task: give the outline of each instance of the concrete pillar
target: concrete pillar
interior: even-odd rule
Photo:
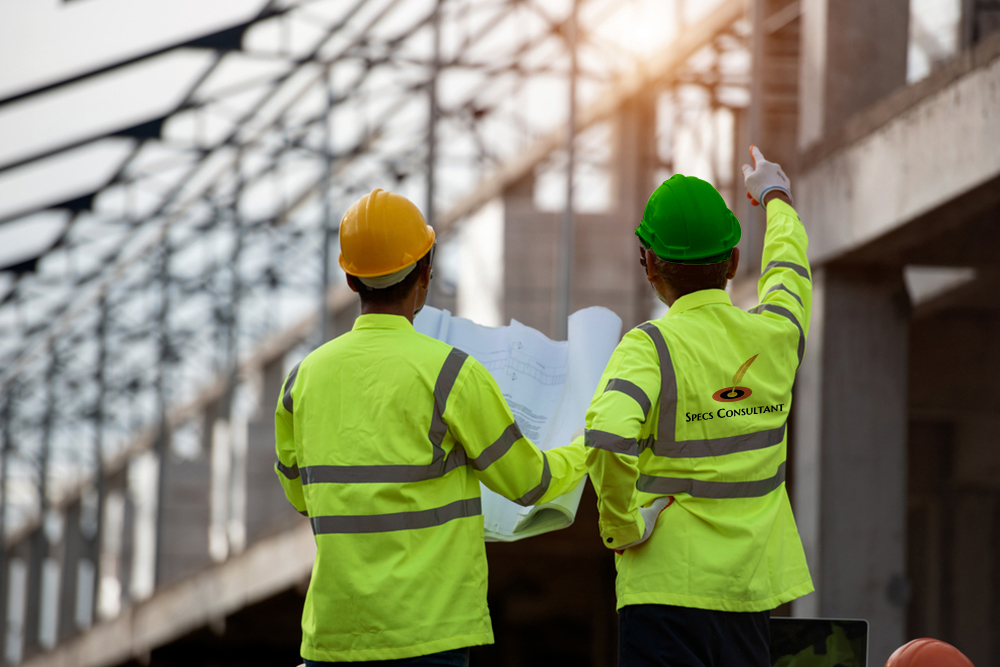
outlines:
[[[65,511],[59,599],[58,610],[57,638],[60,642],[70,638],[78,632],[75,613],[79,586],[80,564],[84,557],[85,550],[84,537],[81,531],[81,523],[82,509],[80,501],[76,500],[67,507]]]
[[[156,546],[159,551],[157,579],[157,586],[181,579],[186,575],[211,563],[208,550],[209,497],[211,482],[211,473],[208,456],[204,454],[196,460],[181,460],[169,453],[165,458],[166,469],[163,479],[166,487],[161,497],[165,500],[161,518],[163,525],[161,529],[162,543]]]
[[[7,624],[8,620],[7,615],[7,610],[10,605],[10,597],[11,593],[9,572],[11,559],[12,554],[7,549],[5,534],[0,539],[0,665],[6,654]]]
[[[630,291],[628,310],[619,313],[623,319],[623,332],[650,318],[651,287],[638,264],[638,241],[632,232],[642,218],[646,202],[653,191],[660,183],[654,180],[654,166],[657,162],[656,149],[657,105],[654,95],[643,95],[628,101],[621,107],[614,123],[612,170],[614,200],[613,209],[615,243],[624,259],[619,281],[624,283],[619,287]]]
[[[101,523],[98,564],[97,603],[97,620],[105,620],[118,614],[130,588],[134,527],[134,511],[128,495],[126,470],[122,468],[107,475],[105,479],[105,499],[100,509]]]
[[[734,286],[738,300],[745,298],[747,306],[756,304],[756,284],[760,274],[766,213],[761,207],[753,207],[744,194],[742,164],[753,164],[747,147],[752,144],[758,145],[769,160],[780,164],[787,175],[795,182],[798,157],[799,72],[800,67],[801,15],[798,2],[783,0],[754,0],[752,95],[750,107],[745,110],[734,110],[734,160],[732,177],[734,184],[733,210],[741,223],[743,233],[740,245],[741,257],[737,283],[748,283]]]
[[[803,21],[801,39],[799,146],[805,148],[830,135],[850,116],[874,103],[906,82],[909,18],[909,0],[802,0]]]
[[[910,590],[905,575],[907,491],[907,361],[909,304],[900,270],[824,268],[814,269],[814,307],[810,336],[795,392],[794,504],[817,592],[794,603],[795,615],[864,618],[870,622],[870,665],[881,665],[905,639],[905,612]]]
[[[30,656],[37,652],[40,648],[39,637],[41,625],[43,580],[45,564],[50,555],[50,545],[43,527],[37,527],[26,540],[30,545],[30,549],[27,564],[27,578],[26,609],[24,618],[23,655]]]

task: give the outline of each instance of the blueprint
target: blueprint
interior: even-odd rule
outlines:
[[[523,434],[544,450],[568,444],[577,430],[583,428],[586,411],[605,367],[621,335],[622,320],[610,310],[598,307],[583,309],[569,316],[568,341],[552,341],[543,334],[514,320],[506,327],[486,327],[463,318],[453,317],[449,311],[425,307],[414,320],[415,330],[445,342],[469,354],[485,366],[496,380]],[[513,541],[567,527],[574,521],[584,485],[582,481],[573,491],[543,505],[522,507],[482,486],[482,501],[487,541]]]

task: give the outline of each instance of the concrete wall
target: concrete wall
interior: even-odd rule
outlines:
[[[821,160],[806,164],[794,188],[800,213],[811,233],[810,257],[813,262],[826,262],[876,240],[1000,176],[1000,41],[992,38],[923,85],[906,90],[856,120],[857,126],[873,125],[868,133],[855,139],[852,132],[840,137],[850,142]],[[934,227],[934,220],[921,219],[919,224]]]

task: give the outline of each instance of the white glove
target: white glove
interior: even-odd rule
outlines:
[[[644,521],[645,526],[644,531],[641,537],[633,542],[614,548],[616,552],[621,553],[626,549],[636,546],[646,541],[651,535],[655,527],[659,514],[673,502],[673,496],[659,497],[648,507],[639,508],[639,511]]]
[[[746,164],[742,166],[747,194],[754,206],[759,205],[766,193],[775,190],[785,193],[791,201],[790,181],[777,163],[767,161],[757,147],[752,145],[749,150],[756,166],[752,167]]]

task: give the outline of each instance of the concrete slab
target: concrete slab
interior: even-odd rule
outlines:
[[[810,259],[817,264],[833,261],[919,220],[922,225],[933,227],[941,216],[926,215],[979,188],[1000,193],[992,184],[1000,179],[1000,39],[991,39],[957,60],[950,68],[924,86],[903,90],[847,124],[847,128],[836,139],[844,142],[836,150],[826,143],[803,157],[802,172],[795,186],[796,203],[802,218],[810,232]],[[869,132],[857,136],[867,124]]]

